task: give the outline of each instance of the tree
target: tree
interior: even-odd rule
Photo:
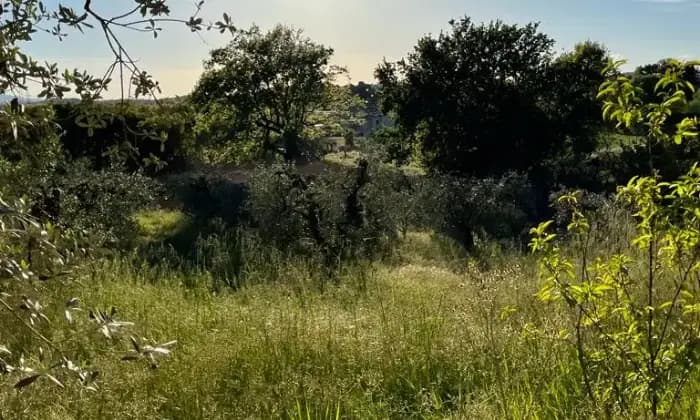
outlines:
[[[415,140],[419,142],[428,166],[437,169],[484,175],[495,172],[504,172],[506,168],[523,169],[532,161],[528,156],[540,156],[545,150],[547,136],[540,136],[541,132],[531,132],[542,126],[546,117],[536,109],[535,101],[541,94],[541,74],[545,71],[553,41],[545,35],[538,33],[536,24],[519,27],[496,22],[486,25],[476,25],[467,17],[457,21],[451,21],[451,33],[442,33],[436,38],[428,36],[420,40],[409,58],[392,64],[384,62],[375,72],[384,92],[384,111],[396,111],[399,124],[414,134]],[[525,140],[533,137],[539,138],[534,143]]]
[[[38,0],[12,0],[0,2],[0,96],[9,93],[16,95],[33,83],[41,87],[39,96],[43,98],[60,98],[72,91],[81,98],[82,104],[92,104],[109,87],[113,74],[119,74],[123,99],[126,89],[133,89],[134,96],[158,94],[158,84],[132,58],[120,40],[119,31],[134,31],[158,34],[163,23],[178,23],[186,25],[190,30],[215,29],[223,32],[235,30],[228,15],[220,22],[206,24],[197,16],[205,1],[196,1],[194,15],[184,19],[170,17],[169,0],[138,0],[120,1],[115,15],[105,16],[88,0],[84,0],[79,7],[66,6],[67,2],[45,2]],[[66,379],[72,379],[85,389],[94,390],[98,372],[88,368],[91,364],[84,360],[73,361],[73,357],[84,358],[86,353],[69,345],[75,338],[91,337],[93,331],[100,333],[110,340],[116,339],[120,331],[133,324],[114,319],[115,309],[110,313],[95,309],[80,316],[78,299],[71,299],[65,306],[65,320],[72,324],[71,333],[61,338],[52,333],[55,326],[44,312],[42,293],[46,288],[37,288],[36,280],[70,279],[74,274],[71,269],[85,257],[86,249],[96,244],[81,229],[72,232],[60,223],[44,223],[35,217],[32,204],[25,199],[11,200],[1,196],[8,189],[17,195],[26,195],[28,190],[12,191],[20,182],[0,176],[0,310],[15,319],[27,334],[11,348],[0,342],[0,376],[17,379],[13,388],[22,389],[40,380],[48,380],[63,389]],[[29,171],[23,172],[29,180],[50,179],[51,166],[61,158],[61,150],[57,146],[57,128],[50,112],[41,107],[25,111],[16,100],[0,111],[0,175],[6,175],[5,168],[13,172],[25,163]],[[78,70],[60,72],[57,63],[40,63],[22,50],[37,32],[43,32],[62,40],[69,36],[67,29],[83,32],[97,30],[106,40],[114,58],[103,76],[97,77]],[[125,355],[123,360],[148,360],[156,367],[156,356],[168,354],[175,341],[153,346],[131,337],[134,350]],[[102,123],[93,107],[85,107],[86,112],[79,116],[89,131]],[[133,189],[134,184],[107,176],[112,184]],[[125,200],[123,193],[118,204],[132,205],[134,200]],[[110,220],[116,219],[112,211],[107,211]]]
[[[700,94],[696,94],[693,100],[689,103],[688,108],[688,113],[691,114],[696,115],[696,116],[700,115]]]
[[[627,246],[611,232],[616,228],[586,215],[580,204],[580,193],[568,194],[558,200],[572,215],[566,230],[573,244],[565,252],[557,234],[552,233],[552,220],[532,229],[531,249],[541,255],[539,263],[542,286],[537,295],[543,302],[560,302],[570,313],[571,326],[557,333],[559,337],[571,337],[578,357],[584,388],[588,397],[607,419],[618,415],[655,419],[681,415],[678,404],[684,396],[689,379],[697,375],[700,352],[700,285],[697,281],[700,271],[700,170],[696,162],[685,176],[670,182],[660,182],[650,161],[651,176],[635,176],[625,185],[619,187],[616,199],[633,213],[634,229]],[[603,102],[603,118],[626,132],[643,132],[650,142],[679,144],[698,140],[700,123],[696,117],[682,116],[677,124],[668,123],[679,110],[683,110],[695,92],[695,86],[684,78],[685,73],[699,64],[667,60],[665,73],[654,87],[656,102],[645,102],[644,97],[646,92],[618,70],[622,62],[612,62],[607,70],[610,80],[602,84],[598,96]]]
[[[697,161],[697,157],[700,152],[700,142],[684,142],[680,145],[673,142],[660,142],[649,136],[646,127],[635,125],[625,133],[630,140],[620,144],[620,153],[611,160],[611,169],[620,183],[636,174],[658,175],[663,181],[672,181],[687,173],[688,167]],[[647,104],[659,103],[659,99],[674,92],[671,86],[663,87],[659,85],[660,81],[671,74],[697,89],[700,85],[700,67],[688,64],[679,70],[677,60],[665,59],[652,64],[640,66],[634,72],[620,75],[629,78],[637,100]],[[699,97],[688,89],[683,91],[685,95],[684,100],[674,102],[671,115],[664,122],[664,130],[672,130],[687,116],[698,115],[698,103],[693,99]]]
[[[205,64],[205,70],[192,96],[193,100],[204,110],[216,104],[221,104],[235,109],[235,121],[236,131],[248,137],[253,136],[261,142],[266,150],[274,149],[281,142],[285,156],[289,161],[299,155],[299,142],[313,112],[322,108],[326,102],[329,88],[336,76],[344,70],[330,65],[333,49],[315,43],[303,35],[302,31],[279,25],[264,34],[257,26],[237,33],[234,38],[226,47],[213,50],[210,58]]]
[[[590,114],[596,90],[601,81],[598,69],[605,50],[593,44],[583,45],[572,53],[553,62],[552,55],[553,39],[539,32],[537,23],[523,26],[505,24],[499,21],[477,26],[467,17],[450,23],[451,30],[436,37],[428,36],[420,40],[408,58],[395,63],[384,62],[376,71],[383,93],[383,111],[395,111],[398,125],[418,143],[429,168],[480,176],[503,174],[510,170],[528,171],[562,149],[564,136],[581,134]],[[566,121],[552,117],[550,110],[561,106],[573,97],[579,98],[570,107]]]
[[[344,137],[349,133],[355,133],[364,122],[367,115],[367,103],[363,98],[353,92],[352,85],[341,86],[333,84],[327,87],[326,96],[322,109],[319,109],[310,115],[307,120],[305,136],[310,139],[315,139],[327,137]]]
[[[666,72],[673,67],[674,59],[667,58],[660,60],[656,63],[643,65],[636,68],[631,77],[633,83],[641,89],[643,94],[643,99],[647,102],[654,102],[658,97],[658,93],[656,90],[657,83],[665,76]],[[682,78],[693,84],[696,88],[700,86],[700,70],[694,66],[689,66],[683,70]],[[692,95],[687,92],[688,99],[692,100]]]
[[[105,15],[89,0],[82,1],[79,7],[67,6],[65,2],[52,4],[39,0],[14,0],[0,3],[0,94],[11,93],[27,89],[27,82],[35,82],[42,87],[38,97],[60,98],[72,90],[85,102],[99,99],[110,83],[114,74],[119,74],[123,98],[125,89],[132,87],[135,96],[155,96],[159,91],[158,84],[144,69],[140,68],[120,39],[120,31],[132,31],[150,33],[156,38],[165,23],[183,24],[194,32],[202,30],[235,31],[230,16],[224,13],[222,21],[207,23],[198,16],[204,4],[202,0],[196,2],[194,11],[191,16],[183,18],[172,17],[169,0],[126,0],[114,15]],[[60,72],[57,63],[41,63],[22,51],[21,44],[31,42],[36,32],[44,32],[61,40],[71,36],[67,29],[82,32],[96,30],[105,38],[113,55],[113,60],[102,77],[96,77],[79,70]]]
[[[549,87],[543,98],[541,107],[550,115],[549,121],[556,136],[551,151],[547,156],[541,176],[554,182],[566,185],[591,189],[601,188],[596,179],[597,167],[591,156],[598,146],[599,135],[604,126],[600,118],[600,104],[596,97],[599,86],[605,81],[604,71],[609,61],[609,53],[603,45],[588,41],[575,46],[573,50],[563,54],[553,60],[544,76]]]

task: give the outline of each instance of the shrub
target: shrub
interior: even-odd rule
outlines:
[[[89,230],[101,242],[108,240],[126,243],[134,234],[131,218],[134,211],[150,203],[158,193],[157,184],[139,172],[129,173],[123,167],[112,166],[95,170],[90,159],[69,160],[65,157],[61,141],[57,133],[52,109],[47,106],[33,106],[17,116],[23,123],[18,126],[17,137],[4,138],[0,143],[0,194],[6,197],[23,198],[31,210],[32,216],[78,230]]]
[[[119,245],[127,245],[135,238],[137,231],[133,217],[136,212],[151,204],[160,193],[160,186],[151,179],[138,172],[130,173],[118,167],[111,167],[96,171],[92,170],[86,161],[75,161],[70,164],[54,182],[51,195],[43,201],[49,203],[61,224],[77,229],[90,231],[98,243],[110,242]]]
[[[308,254],[319,253],[328,268],[343,260],[375,256],[388,248],[396,236],[397,227],[387,203],[382,196],[384,192],[377,176],[378,168],[365,160],[361,160],[356,168],[328,169],[316,176],[302,176],[291,165],[277,165],[259,168],[251,180],[248,210],[252,223],[260,233],[261,237],[278,247]]]
[[[413,206],[417,225],[427,227],[446,234],[461,243],[470,251],[474,250],[475,236],[485,236],[501,240],[510,240],[521,237],[528,223],[534,218],[535,206],[532,192],[526,177],[511,173],[499,178],[466,178],[447,175],[434,174],[424,179],[418,178],[415,188],[415,198],[419,204]]]
[[[413,144],[408,138],[409,136],[404,133],[398,128],[384,128],[375,132],[371,137],[371,143],[375,148],[381,158],[387,162],[393,162],[398,165],[402,165],[408,163],[416,152]]]
[[[558,333],[560,337],[571,337],[574,344],[587,397],[608,417],[620,413],[636,415],[643,413],[654,419],[671,414],[683,396],[684,389],[690,378],[698,372],[697,363],[700,358],[700,337],[697,332],[700,321],[700,253],[700,170],[696,164],[685,176],[673,182],[662,182],[656,176],[650,155],[649,176],[632,178],[627,185],[618,188],[618,200],[631,206],[634,211],[634,234],[626,241],[610,246],[608,232],[599,233],[601,226],[582,211],[580,195],[575,193],[564,195],[558,201],[569,208],[571,216],[567,229],[569,235],[575,239],[573,252],[567,252],[551,231],[552,220],[532,229],[532,250],[541,254],[540,271],[543,282],[538,297],[545,302],[561,302],[571,313],[571,327]],[[688,92],[694,93],[695,87],[681,78],[687,66],[697,65],[670,61],[668,71],[656,86],[660,103],[646,103],[641,97],[643,91],[633,84],[628,77],[617,73],[618,62],[609,67],[612,78],[602,86],[599,96],[604,100],[604,118],[629,131],[644,130],[648,143],[681,143],[698,137],[698,119],[684,118],[676,124],[669,124],[670,117],[687,103]]]
[[[242,174],[235,175],[227,174],[223,175],[210,171],[208,172],[192,172],[170,175],[163,180],[169,194],[182,204],[184,211],[199,220],[203,220],[215,218],[220,218],[230,225],[237,223],[240,219],[248,189],[246,184],[248,175]]]

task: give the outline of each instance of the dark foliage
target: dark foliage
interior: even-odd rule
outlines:
[[[476,238],[510,241],[523,239],[530,225],[537,217],[534,195],[526,177],[514,173],[510,173],[498,178],[478,179],[436,174],[430,177],[416,180],[414,198],[419,204],[414,206],[416,213],[416,224],[446,234],[465,246],[468,251],[473,251]]]
[[[76,231],[90,232],[94,247],[108,242],[121,245],[127,244],[135,235],[136,230],[132,220],[133,213],[149,204],[159,192],[157,184],[142,174],[115,165],[96,169],[91,160],[86,158],[74,160],[67,157],[62,146],[55,121],[53,110],[50,106],[31,106],[21,115],[25,122],[18,130],[16,140],[8,140],[0,143],[0,197],[15,199],[21,197],[27,203],[29,215],[37,219]]]
[[[476,25],[468,18],[451,22],[451,32],[422,38],[408,58],[397,63],[384,63],[375,72],[382,86],[384,112],[396,112],[398,123],[420,147],[424,161],[430,169],[482,177],[502,174],[512,171],[528,172],[564,155],[572,163],[583,153],[591,151],[595,144],[595,133],[601,126],[595,94],[602,79],[600,72],[606,63],[607,55],[603,48],[594,44],[583,44],[572,53],[552,60],[553,40],[538,31],[538,24],[530,24],[523,27],[496,22],[486,25]]]
[[[41,198],[44,213],[58,220],[62,224],[92,233],[94,240],[100,244],[127,245],[135,238],[137,230],[133,218],[135,213],[150,205],[161,192],[159,185],[143,174],[128,172],[117,166],[94,171],[86,161],[74,161],[63,170],[59,172],[53,185],[47,189],[50,194]]]
[[[632,75],[632,80],[634,84],[642,89],[642,100],[646,103],[653,103],[658,101],[659,96],[656,88],[657,84],[665,74],[669,67],[669,63],[670,59],[665,59],[652,64],[643,65],[636,68]],[[700,69],[693,66],[688,66],[685,70],[685,74],[683,74],[683,78],[691,83],[696,87],[700,87]],[[694,99],[689,96],[688,100]]]
[[[248,193],[247,179],[233,179],[229,176],[219,175],[215,173],[193,173],[191,174],[175,174],[166,178],[164,182],[170,196],[178,203],[182,204],[182,210],[199,221],[214,219],[221,219],[226,225],[235,225],[241,221],[245,199]]]
[[[386,162],[391,162],[397,165],[402,165],[408,163],[414,155],[414,147],[409,139],[410,135],[406,134],[402,129],[395,127],[393,128],[384,128],[379,130],[372,134],[371,139],[376,146],[382,160]]]
[[[345,260],[374,256],[386,250],[398,232],[383,193],[376,167],[363,159],[355,169],[329,169],[317,176],[302,176],[290,165],[277,165],[259,169],[251,181],[248,209],[252,221],[262,238],[281,248],[307,253],[319,253],[325,265],[330,268]]]
[[[187,155],[193,146],[193,135],[194,117],[186,105],[175,102],[168,104],[155,105],[137,104],[82,104],[60,103],[54,106],[56,117],[55,121],[61,126],[63,133],[61,140],[65,151],[71,159],[87,158],[96,169],[103,169],[115,164],[122,164],[127,169],[133,171],[142,169],[151,174],[185,169],[187,159]]]

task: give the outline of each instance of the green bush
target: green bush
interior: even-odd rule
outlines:
[[[474,250],[476,237],[503,240],[511,240],[519,238],[524,234],[529,223],[534,217],[535,205],[531,188],[526,177],[511,173],[499,178],[471,178],[434,174],[426,178],[418,178],[415,185],[414,198],[419,203],[413,206],[416,225],[444,233],[461,243],[470,251]]]
[[[415,151],[414,145],[410,140],[407,135],[397,128],[384,128],[375,132],[371,137],[371,143],[375,150],[383,161],[396,163],[398,165],[402,165],[408,163],[414,155]]]
[[[328,169],[316,176],[302,176],[291,165],[276,165],[258,168],[250,182],[250,195],[247,208],[251,220],[263,239],[280,248],[311,255],[318,252],[327,268],[331,267],[344,260],[376,256],[390,247],[397,235],[396,221],[391,217],[390,204],[385,199],[378,168],[362,159],[356,168]]]
[[[118,245],[127,245],[136,237],[137,231],[133,217],[135,213],[151,204],[160,193],[161,188],[155,181],[138,172],[130,173],[118,167],[111,167],[96,171],[91,169],[87,161],[73,161],[54,182],[51,196],[44,199],[54,208],[56,218],[62,224],[73,228],[91,232],[99,243],[110,243]]]

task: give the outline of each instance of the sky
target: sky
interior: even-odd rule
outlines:
[[[601,42],[616,56],[627,59],[631,68],[667,57],[690,59],[700,58],[700,0],[205,0],[203,17],[215,19],[228,12],[237,27],[244,28],[256,24],[265,29],[281,23],[303,29],[310,39],[335,49],[334,64],[347,67],[352,82],[373,81],[374,68],[385,58],[391,61],[400,59],[410,52],[420,37],[447,29],[449,20],[469,15],[475,22],[486,22],[497,19],[510,23],[541,22],[540,30],[557,41],[556,52],[562,52],[572,48],[576,43],[588,40]],[[134,58],[160,82],[163,96],[184,95],[190,93],[203,69],[202,63],[211,49],[225,45],[230,36],[209,32],[194,34],[182,26],[166,25],[157,40],[148,34],[121,32],[124,45]],[[96,30],[87,30],[85,35],[73,33],[63,42],[39,34],[27,49],[35,58],[58,63],[61,67],[85,69],[95,74],[102,74],[111,61],[110,52],[102,33]],[[93,7],[106,15],[118,15],[133,4],[133,0],[93,0]],[[174,18],[189,16],[196,0],[169,0]],[[63,0],[64,4],[80,7],[82,0]],[[113,86],[107,97],[119,97],[119,91]]]

